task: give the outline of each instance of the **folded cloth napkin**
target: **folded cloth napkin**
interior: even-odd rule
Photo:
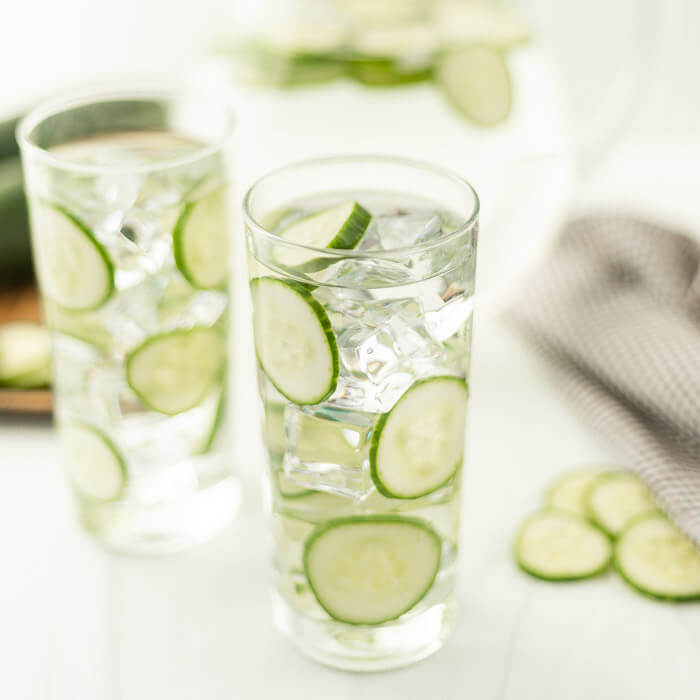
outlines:
[[[599,429],[627,452],[632,466],[653,490],[661,505],[682,530],[700,546],[700,244],[686,236],[646,222],[624,217],[599,215],[575,219],[565,226],[549,258],[523,289],[521,297],[507,314],[556,368],[560,384]]]

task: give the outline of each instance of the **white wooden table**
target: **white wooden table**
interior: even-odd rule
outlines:
[[[0,493],[0,550],[3,556],[0,583],[0,697],[16,700],[152,700],[286,698],[290,700],[327,697],[387,700],[422,697],[493,699],[697,700],[700,692],[700,605],[678,606],[653,602],[632,593],[613,573],[589,582],[558,585],[535,581],[516,570],[509,551],[517,522],[535,506],[547,481],[575,463],[616,459],[583,424],[559,392],[547,369],[499,320],[485,319],[476,329],[462,540],[460,605],[453,636],[436,656],[406,670],[363,676],[327,670],[302,658],[272,627],[266,596],[265,526],[253,477],[261,454],[255,441],[238,454],[251,460],[244,469],[245,501],[236,521],[212,542],[184,554],[153,560],[106,555],[76,529],[57,457],[54,436],[47,425],[0,419],[0,453],[4,487]]]

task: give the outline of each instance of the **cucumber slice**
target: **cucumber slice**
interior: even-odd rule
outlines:
[[[623,577],[631,586],[644,593],[657,598],[680,601],[700,599],[700,553],[693,543],[659,512],[639,516],[626,526],[620,535],[615,546],[615,565]]]
[[[314,491],[298,484],[284,473],[282,470],[277,473],[277,486],[281,497],[287,499],[294,499],[306,496],[314,493]]]
[[[387,497],[404,499],[421,497],[434,491],[450,481],[462,463],[468,391],[465,381],[455,376],[439,376],[415,382],[402,396],[390,411],[380,417],[370,445],[370,473],[377,490]]]
[[[648,488],[639,478],[630,473],[618,473],[601,477],[592,484],[586,494],[586,509],[589,516],[612,536],[616,536],[633,518],[643,513],[653,511],[658,508]]]
[[[311,589],[322,608],[334,619],[351,625],[377,625],[397,618],[412,609],[427,594],[435,579],[441,562],[441,541],[436,532],[426,523],[418,519],[392,515],[373,515],[334,519],[320,525],[307,540],[304,551],[304,570]]]
[[[283,454],[285,450],[284,419],[284,412],[285,408],[284,404],[278,404],[267,402],[264,403],[263,432],[263,439],[266,447],[272,454]]]
[[[173,232],[173,251],[176,265],[185,278],[194,286],[202,289],[221,288],[227,284],[229,269],[229,237],[227,188],[223,187],[214,192],[185,206],[176,223]]]
[[[278,391],[295,404],[316,404],[332,394],[336,387],[339,371],[339,360],[336,340],[326,313],[321,305],[304,286],[294,282],[271,277],[260,277],[252,280],[250,284],[253,306],[254,339],[258,358],[263,371]]]
[[[192,408],[200,403],[220,375],[224,363],[225,349],[221,334],[212,327],[195,327],[187,330],[176,330],[148,338],[128,354],[126,361],[126,375],[127,383],[144,404],[155,411],[170,415],[174,415]]]
[[[355,201],[346,201],[304,218],[279,232],[278,236],[285,241],[299,245],[317,248],[352,249],[358,244],[371,220],[371,214]],[[279,264],[289,267],[296,267],[304,264],[317,257],[313,251],[277,246],[274,255]]]
[[[33,217],[34,251],[39,279],[44,294],[65,309],[76,311],[94,309],[103,305],[114,291],[113,266],[105,249],[85,224],[61,206],[41,204],[37,207]]]
[[[50,337],[47,329],[39,324],[28,321],[13,321],[0,326],[0,386],[4,385],[19,388],[35,388],[45,386],[50,383]]]
[[[596,575],[606,569],[612,556],[612,546],[609,538],[602,530],[579,515],[564,511],[546,510],[533,515],[524,523],[516,540],[515,549],[516,560],[521,569],[534,577],[551,581],[568,581],[588,578]]]
[[[122,495],[127,479],[127,473],[125,461],[111,440],[95,427],[84,423],[73,421],[61,427],[61,438],[66,448],[68,473],[72,483],[81,494],[96,500],[116,500]]]
[[[493,49],[482,46],[470,46],[449,52],[442,57],[436,71],[438,82],[448,98],[461,114],[471,121],[482,126],[492,126],[504,121],[510,113],[512,102],[512,88],[511,79],[502,53]]]
[[[554,482],[546,493],[545,500],[547,505],[558,510],[564,510],[582,515],[586,513],[585,499],[587,491],[591,484],[606,472],[603,468],[591,467],[578,470],[565,475]]]
[[[225,424],[226,405],[227,405],[225,388],[221,387],[214,412],[211,426],[209,430],[201,441],[198,448],[195,450],[195,454],[201,455],[206,454],[211,451],[214,444],[220,442],[216,439],[222,424]]]

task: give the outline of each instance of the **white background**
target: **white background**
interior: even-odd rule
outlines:
[[[508,550],[517,521],[536,506],[545,482],[573,464],[622,458],[597,439],[561,395],[544,365],[494,315],[485,314],[476,324],[461,567],[461,606],[454,636],[440,653],[413,668],[387,674],[356,676],[323,669],[302,659],[271,627],[265,595],[264,529],[254,477],[261,455],[254,416],[239,414],[236,448],[246,480],[244,506],[235,525],[209,544],[183,555],[153,561],[115,557],[104,553],[76,532],[51,430],[44,423],[0,417],[0,574],[0,698],[11,700],[103,700],[298,698],[453,698],[695,700],[700,696],[700,607],[662,605],[631,594],[614,575],[576,585],[554,586],[532,581],[515,570]],[[66,0],[5,4],[0,25],[0,118],[65,87],[106,76],[171,77],[192,69],[192,53],[201,50],[218,18],[231,14],[221,0],[199,2]],[[691,0],[661,3],[658,59],[644,80],[643,101],[628,117],[616,145],[587,174],[574,195],[579,205],[611,202],[700,228],[697,200],[697,164],[700,160],[699,6]],[[603,26],[622,33],[627,23],[602,2],[590,3],[570,35],[596,47],[596,31]],[[617,62],[614,49],[592,57],[572,49],[561,62],[578,60],[573,72]],[[563,21],[577,3],[552,3],[550,21]],[[575,104],[595,104],[595,81],[582,85]],[[645,11],[654,3],[618,3]],[[245,373],[249,347],[238,362]],[[252,382],[243,380],[241,392],[251,392]]]

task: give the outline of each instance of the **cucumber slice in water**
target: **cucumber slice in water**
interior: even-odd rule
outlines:
[[[193,286],[204,289],[225,287],[228,279],[229,261],[229,233],[227,209],[227,188],[222,187],[209,195],[186,205],[176,223],[173,232],[173,251],[176,264],[181,273]]]
[[[254,312],[253,319],[255,345],[261,367],[276,389],[287,398],[297,404],[316,404],[332,394],[336,387],[339,370],[337,343],[325,310],[304,286],[294,282],[271,277],[260,277],[252,280],[250,284]]]
[[[403,395],[390,411],[379,418],[370,447],[370,473],[377,490],[385,496],[393,498],[418,498],[434,491],[449,481],[462,463],[468,392],[465,381],[455,376],[439,376],[415,382]]]
[[[321,524],[307,540],[304,551],[304,570],[311,589],[322,608],[334,619],[351,625],[377,625],[397,618],[412,609],[427,594],[435,579],[441,562],[441,542],[439,536],[429,525],[421,520],[393,515],[374,515],[334,519]]]
[[[34,248],[38,274],[43,293],[62,307],[73,311],[94,309],[103,305],[114,291],[113,266],[105,249],[85,224],[62,207],[43,204],[38,206],[33,218]]]
[[[224,361],[225,349],[222,336],[216,329],[208,327],[197,327],[187,330],[177,330],[147,338],[143,343],[130,352],[126,359],[126,378],[130,387],[145,405],[154,410],[169,415],[174,415],[192,408],[200,403],[220,375]]]
[[[47,329],[39,324],[28,321],[13,321],[0,326],[0,385],[10,386],[20,388],[35,388],[48,385],[50,379],[50,337]]]
[[[633,587],[644,593],[657,598],[680,601],[700,599],[700,553],[693,543],[659,512],[641,515],[628,524],[619,536],[615,546],[615,565],[625,580]]]
[[[482,46],[470,46],[449,52],[442,58],[437,67],[437,79],[447,97],[462,115],[474,123],[484,126],[492,126],[504,121],[510,113],[512,101],[512,86],[510,76],[502,53],[493,49]]]
[[[319,248],[352,249],[357,245],[364,234],[371,220],[371,214],[355,201],[346,201],[297,221],[279,233],[280,239],[298,245]],[[292,247],[276,246],[274,256],[279,264],[289,267],[296,267],[304,264],[317,257],[315,252]]]
[[[585,500],[587,491],[591,484],[606,472],[603,468],[591,467],[577,470],[562,477],[553,483],[546,494],[545,499],[547,505],[558,510],[564,510],[582,515],[586,512]]]
[[[96,500],[114,500],[120,497],[126,484],[127,476],[125,461],[111,440],[94,426],[78,422],[71,422],[61,428],[61,437],[65,445],[67,454],[67,465],[69,476],[76,489],[83,495]]]
[[[537,513],[529,518],[522,527],[516,541],[515,552],[517,563],[527,573],[538,578],[551,581],[568,581],[589,578],[603,571],[609,564],[612,554],[612,547],[609,537],[599,528],[578,515],[564,511],[547,510]]]
[[[610,534],[615,536],[635,517],[643,513],[653,511],[658,508],[649,490],[641,479],[630,473],[618,473],[601,477],[590,486],[586,496],[586,504],[587,512],[591,518]]]

